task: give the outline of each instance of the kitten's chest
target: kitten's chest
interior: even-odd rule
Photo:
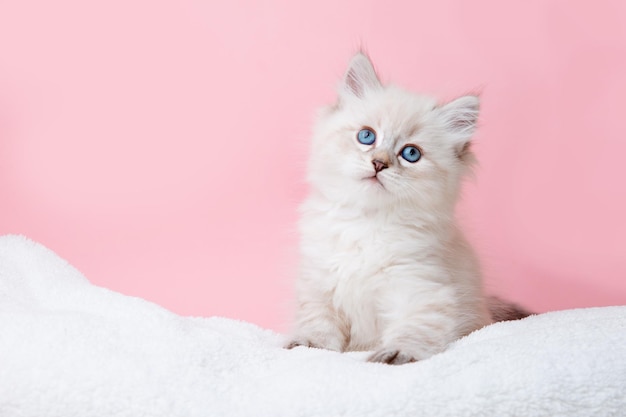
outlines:
[[[310,217],[301,225],[303,258],[309,273],[310,284],[326,293],[334,308],[343,313],[350,324],[350,347],[356,349],[366,349],[375,348],[380,335],[381,323],[381,308],[386,309],[386,303],[393,298],[392,294],[406,286],[406,277],[419,277],[419,266],[426,251],[425,245],[427,240],[417,232],[416,228],[393,219],[372,217],[341,213],[325,213]]]
[[[390,271],[400,265],[409,267],[420,262],[420,258],[428,251],[429,238],[419,231],[414,225],[391,218],[339,212],[340,213],[325,213],[309,218],[303,230],[303,256],[314,265],[326,272],[327,284],[336,287],[338,292],[356,290],[355,285],[361,293],[370,288],[375,289],[389,279]]]

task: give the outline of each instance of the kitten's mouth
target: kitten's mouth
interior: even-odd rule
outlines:
[[[365,177],[364,180],[374,184],[380,185],[383,189],[385,189],[384,185],[377,176],[378,175],[371,175],[373,176]]]

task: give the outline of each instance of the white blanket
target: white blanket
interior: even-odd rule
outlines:
[[[0,417],[186,416],[430,416],[626,416],[626,306],[561,311],[489,326],[453,344],[447,351],[421,362],[399,366],[365,363],[366,353],[344,354],[300,347],[291,351],[280,349],[285,337],[247,323],[221,318],[181,318],[154,304],[91,285],[79,272],[46,248],[22,237],[0,236]]]

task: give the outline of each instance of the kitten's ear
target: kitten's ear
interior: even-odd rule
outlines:
[[[340,98],[349,95],[361,98],[369,91],[380,89],[382,85],[377,75],[373,65],[368,56],[359,51],[351,60],[342,82],[339,93]]]
[[[462,160],[466,153],[470,153],[470,140],[476,128],[479,112],[479,100],[478,96],[472,95],[467,95],[454,100],[437,108],[440,117],[443,122],[447,135],[454,143],[458,155]]]

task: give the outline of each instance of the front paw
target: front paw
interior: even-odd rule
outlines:
[[[315,343],[307,339],[294,339],[284,346],[284,349],[292,349],[296,347],[302,346],[312,348],[322,348],[322,347]]]
[[[417,361],[418,359],[409,354],[400,350],[388,349],[383,349],[376,352],[368,358],[368,362],[372,362],[383,363],[393,365],[400,365],[408,363]]]
[[[292,338],[284,347],[287,349],[292,349],[299,346],[309,347],[310,348],[323,349],[342,352],[343,350],[344,342],[337,335],[329,333],[327,334],[316,333],[314,334],[300,335],[292,336]]]

